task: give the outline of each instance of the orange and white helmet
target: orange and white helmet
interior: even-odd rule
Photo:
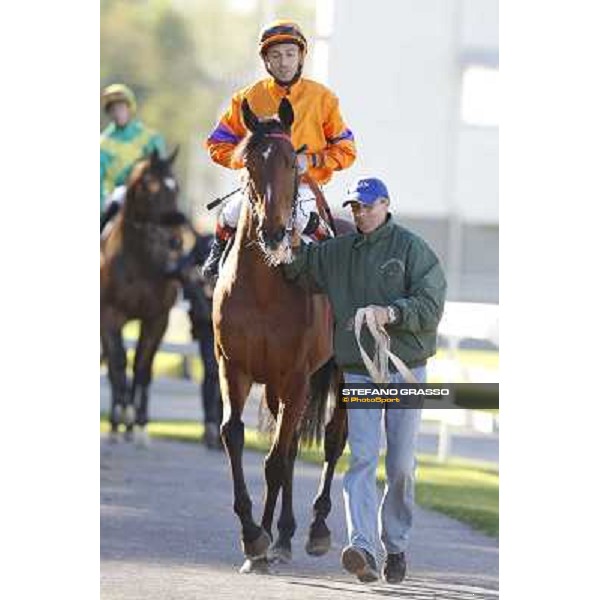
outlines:
[[[260,36],[259,45],[260,53],[263,58],[267,49],[274,44],[285,43],[293,43],[299,46],[303,57],[307,54],[307,41],[301,29],[295,22],[288,20],[276,20],[263,28]]]

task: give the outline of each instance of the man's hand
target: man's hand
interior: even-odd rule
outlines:
[[[376,322],[379,327],[382,327],[390,322],[390,315],[387,306],[370,305],[367,308],[372,310],[374,314]]]

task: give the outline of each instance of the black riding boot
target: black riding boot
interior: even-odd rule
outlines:
[[[219,263],[228,241],[227,239],[222,239],[217,236],[215,236],[213,240],[210,252],[202,267],[202,277],[207,281],[214,279],[218,276]]]
[[[334,237],[334,234],[329,225],[315,212],[311,212],[308,222],[302,234],[307,235],[313,240],[319,242]]]
[[[119,203],[113,200],[106,209],[101,216],[100,231],[101,235],[106,226],[119,211],[120,207]]]

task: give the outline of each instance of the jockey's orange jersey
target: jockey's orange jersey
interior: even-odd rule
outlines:
[[[228,168],[238,169],[244,166],[234,156],[235,149],[248,133],[243,121],[241,105],[244,98],[248,100],[251,109],[260,118],[276,116],[281,99],[285,97],[291,102],[294,112],[294,120],[291,134],[293,146],[297,149],[306,144],[309,165],[308,173],[312,179],[321,184],[325,184],[331,179],[333,171],[342,170],[351,166],[357,156],[353,134],[343,121],[340,111],[337,97],[325,86],[314,81],[302,78],[289,89],[280,86],[271,78],[260,81],[235,93],[226,112],[221,117],[216,127],[206,141],[206,146],[213,161]]]

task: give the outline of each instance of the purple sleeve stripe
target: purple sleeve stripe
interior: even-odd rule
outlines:
[[[351,130],[347,128],[338,136],[329,140],[328,140],[330,144],[334,144],[340,141],[347,140],[349,140],[354,141],[354,137],[352,132]]]
[[[221,142],[237,144],[243,139],[237,136],[227,127],[223,124],[219,124],[210,135],[208,139],[212,142],[216,142],[221,143]]]

